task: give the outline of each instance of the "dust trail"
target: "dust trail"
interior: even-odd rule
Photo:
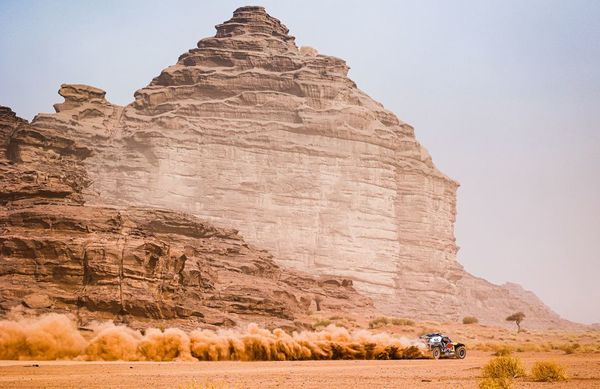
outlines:
[[[37,318],[0,321],[0,359],[33,359],[44,360],[59,359],[149,361],[212,361],[235,360],[247,361],[266,360],[280,361],[291,360],[360,359],[411,359],[423,357],[418,341],[383,333],[374,334],[366,330],[349,331],[345,328],[332,325],[320,331],[305,331],[289,334],[280,329],[271,331],[252,324],[243,329],[195,330],[188,333],[176,328],[162,330],[154,328],[147,329],[144,333],[124,326],[117,326],[111,323],[93,324],[93,334],[84,338],[72,320],[63,315],[49,314]]]
[[[0,359],[20,359],[24,360],[31,359],[41,360],[60,359],[72,359],[81,354],[86,345],[86,341],[78,331],[75,323],[65,316],[57,314],[51,314],[32,319],[22,319],[18,321],[0,321]]]

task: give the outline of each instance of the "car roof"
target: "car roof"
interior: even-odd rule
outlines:
[[[444,336],[440,333],[429,333],[421,336],[423,337],[427,337],[440,336]]]

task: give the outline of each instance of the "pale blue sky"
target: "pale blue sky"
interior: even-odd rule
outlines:
[[[350,76],[358,86],[416,128],[417,138],[427,147],[439,169],[459,181],[457,233],[460,260],[468,271],[498,283],[512,280],[535,292],[563,317],[582,322],[600,322],[600,0],[401,1],[276,1],[257,2],[288,26],[300,45],[311,46],[326,54],[344,58],[351,67]],[[62,100],[56,93],[61,83],[84,83],[106,89],[109,101],[127,105],[135,92],[203,37],[214,35],[214,25],[228,19],[235,7],[253,4],[245,1],[44,1],[0,0],[0,104],[10,106],[20,115],[30,120],[36,112],[52,112],[52,104]]]

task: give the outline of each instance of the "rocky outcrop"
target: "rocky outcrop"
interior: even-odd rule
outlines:
[[[55,106],[57,114],[38,114],[31,126],[47,137],[73,136],[80,151],[72,156],[79,159],[89,150],[82,163],[90,181],[79,190],[87,204],[99,206],[150,206],[181,211],[207,219],[222,228],[237,228],[248,241],[270,250],[279,265],[327,277],[333,276],[351,279],[358,290],[371,297],[382,312],[393,315],[446,320],[476,313],[482,322],[504,323],[504,317],[516,309],[537,317],[539,326],[554,326],[562,321],[535,297],[487,282],[468,274],[458,262],[454,230],[457,183],[436,169],[427,151],[416,140],[413,128],[361,91],[348,76],[348,65],[339,58],[323,55],[310,48],[298,48],[286,27],[259,7],[238,8],[230,20],[217,26],[216,36],[204,39],[135,94],[135,101],[123,108],[108,103],[100,89],[78,85],[62,85],[60,92],[66,101]]]
[[[157,209],[97,207],[85,205],[79,193],[88,179],[83,163],[90,150],[52,131],[39,131],[4,108],[0,118],[4,156],[0,170],[3,196],[0,217],[0,314],[5,314],[16,307],[37,313],[49,312],[74,312],[82,324],[96,319],[113,319],[136,327],[169,323],[181,327],[231,326],[252,321],[271,327],[300,327],[309,323],[303,321],[310,312],[320,309],[331,311],[371,311],[370,301],[354,292],[351,281],[338,278],[315,278],[302,273],[285,270],[276,264],[269,253],[248,245],[235,230],[218,228],[189,215]]]
[[[90,155],[91,149],[75,144],[75,141],[59,131],[38,131],[32,128],[27,121],[17,117],[12,110],[0,106],[0,206],[27,204],[47,204],[58,203],[83,204],[83,198],[81,191],[90,184],[81,161]]]
[[[321,310],[354,312],[370,308],[369,300],[357,295],[351,287],[351,282],[338,279],[320,279],[282,269],[274,263],[269,253],[251,247],[233,230],[218,229],[187,215],[167,211],[139,208],[122,210],[100,207],[58,205],[38,206],[0,211],[2,261],[0,265],[0,309],[5,312],[21,305],[38,312],[55,311],[74,312],[82,323],[100,319],[111,319],[138,327],[154,322],[158,324],[166,322],[181,327],[232,326],[254,321],[270,327],[297,327],[311,323],[302,320],[310,313],[317,311],[317,299]]]
[[[453,287],[462,270],[455,257],[456,249],[453,231],[456,183],[437,170],[428,154],[415,139],[413,129],[359,90],[347,76],[348,67],[342,59],[317,54],[315,50],[299,50],[283,25],[259,7],[238,8],[231,20],[217,26],[217,36],[200,40],[198,47],[182,55],[176,64],[162,71],[147,87],[136,92],[134,102],[122,110],[122,114],[72,120],[99,103],[91,100],[53,115],[39,115],[33,123],[37,128],[58,129],[78,135],[82,143],[95,151],[85,164],[93,182],[86,201],[96,204],[148,205],[180,210],[204,217],[221,226],[238,228],[247,239],[269,249],[280,264],[316,274],[350,277],[359,289],[373,297],[388,313],[401,313],[406,302],[404,290],[428,293],[421,298],[436,305]],[[100,132],[109,135],[106,143],[92,137]],[[90,131],[90,123],[106,127]]]

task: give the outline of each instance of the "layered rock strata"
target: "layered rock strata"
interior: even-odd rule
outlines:
[[[429,293],[434,303],[450,291],[463,270],[454,257],[457,250],[453,233],[456,183],[435,169],[429,156],[416,140],[413,129],[358,89],[347,76],[348,68],[344,60],[297,48],[286,27],[259,7],[238,8],[231,20],[217,26],[217,36],[199,41],[198,47],[182,55],[176,64],[162,71],[147,87],[135,93],[135,102],[121,109],[96,96],[87,100],[81,86],[64,85],[59,93],[67,98],[54,115],[39,115],[33,123],[38,128],[60,129],[77,135],[80,141],[94,151],[85,164],[93,182],[86,201],[97,204],[151,205],[180,210],[207,218],[221,226],[238,228],[247,239],[269,249],[280,264],[318,274],[336,274],[353,279],[360,290],[376,298],[380,306],[393,311],[404,304],[405,289]]]
[[[83,162],[90,181],[81,192],[87,204],[121,206],[151,206],[181,211],[208,219],[221,228],[237,228],[248,241],[269,249],[278,264],[318,275],[350,278],[358,290],[374,299],[377,307],[386,314],[441,320],[458,319],[467,314],[477,314],[483,322],[504,323],[504,316],[522,309],[538,326],[556,326],[564,322],[536,298],[509,287],[499,287],[468,274],[458,262],[454,230],[457,183],[436,169],[427,151],[416,140],[413,128],[361,91],[348,76],[348,65],[339,58],[323,55],[310,48],[298,48],[286,27],[259,7],[238,8],[231,19],[217,26],[216,36],[204,39],[135,94],[135,100],[124,108],[108,103],[102,90],[81,85],[62,85],[60,92],[66,102],[56,105],[56,114],[38,114],[32,126],[42,133],[71,134],[79,146],[91,151]]]
[[[183,327],[232,326],[247,322],[257,322],[270,327],[297,327],[307,324],[302,318],[319,309],[330,311],[370,311],[370,301],[354,292],[350,280],[330,278],[317,279],[302,273],[285,270],[275,264],[270,254],[247,244],[235,230],[219,228],[189,215],[160,209],[87,206],[82,202],[81,189],[89,181],[82,163],[91,150],[76,143],[61,131],[38,131],[6,109],[0,108],[0,126],[3,158],[0,164],[2,191],[0,217],[0,315],[17,308],[36,313],[54,311],[75,313],[82,324],[91,320],[110,319],[136,326],[167,323]]]

